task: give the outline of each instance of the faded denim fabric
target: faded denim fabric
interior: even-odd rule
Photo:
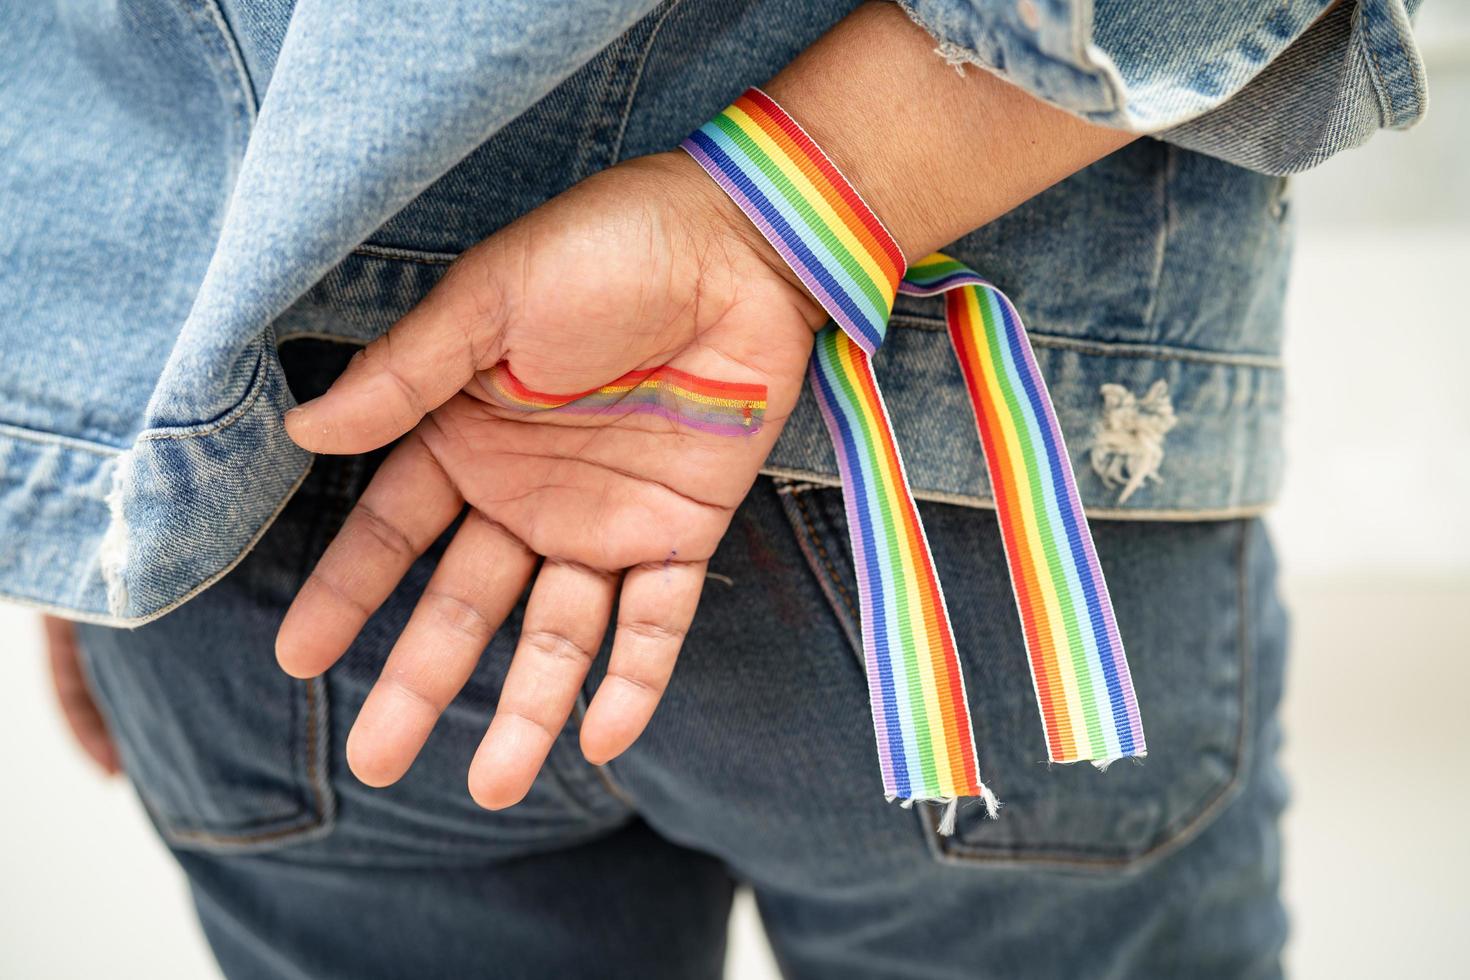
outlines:
[[[285,437],[280,417],[292,405],[276,346],[292,335],[367,342],[419,299],[458,252],[580,179],[627,157],[670,148],[749,84],[767,79],[853,7],[851,0],[634,0],[400,1],[383,10],[320,0],[55,0],[0,5],[0,570],[0,595],[98,622],[140,623],[174,608],[222,576],[258,538],[302,480],[311,461]],[[1280,309],[1289,237],[1284,182],[1218,158],[1285,172],[1423,112],[1423,75],[1398,0],[1363,0],[1313,24],[1320,1],[1222,17],[1211,0],[1163,5],[1053,0],[1009,4],[924,0],[912,9],[948,56],[979,61],[1054,102],[1112,124],[1135,127],[1195,120],[1114,154],[948,249],[1006,289],[1029,322],[1077,468],[1082,497],[1093,516],[1183,519],[1255,513],[1272,499],[1280,477]],[[918,496],[984,506],[990,494],[964,394],[932,304],[904,301],[877,365]],[[805,400],[777,447],[767,472],[831,483],[836,471],[815,407]],[[1304,96],[1279,112],[1286,91]]]
[[[1006,806],[994,821],[977,805],[962,808],[954,837],[936,835],[937,810],[884,803],[876,769],[844,508],[839,490],[761,478],[710,563],[710,577],[672,683],[645,734],[626,755],[599,769],[582,759],[573,717],[524,803],[497,813],[478,809],[465,790],[465,769],[497,702],[525,608],[513,612],[403,781],[382,791],[360,785],[345,766],[346,734],[448,540],[421,558],[336,667],[306,683],[283,675],[271,654],[280,615],[370,477],[376,457],[323,459],[259,545],[213,589],[174,613],[135,630],[83,627],[85,660],[131,779],[189,878],[206,934],[230,978],[521,977],[718,977],[733,885],[751,885],[785,974],[802,978],[1239,978],[1275,976],[1287,924],[1280,904],[1278,818],[1287,793],[1276,760],[1286,625],[1275,591],[1275,567],[1261,521],[1101,522],[1094,529],[1155,751],[1139,764],[1049,766],[994,515],[968,507],[920,504],[947,592],[973,713],[981,769]],[[319,392],[347,357],[323,341],[291,341],[282,348],[298,395]],[[583,690],[583,705],[608,663],[604,647]]]
[[[1268,4],[1150,3],[1133,0],[899,0],[909,14],[940,40],[940,53],[955,64],[978,64],[1056,105],[1101,125],[1160,135],[1164,139],[1266,173],[1282,175],[1301,171],[1344,149],[1361,144],[1380,128],[1406,129],[1421,118],[1427,106],[1427,78],[1412,35],[1410,19],[1422,0],[1282,0]]]

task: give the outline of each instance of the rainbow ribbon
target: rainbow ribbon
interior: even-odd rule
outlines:
[[[765,93],[753,88],[681,144],[758,226],[834,320],[817,335],[809,377],[837,453],[855,561],[872,716],[886,793],[890,799],[952,801],[965,796],[983,796],[993,817],[996,799],[980,779],[965,686],[943,594],[870,358],[882,342],[896,295],[945,296],[949,337],[963,373],[984,451],[1051,762],[1106,761],[1147,754],[1129,669],[1055,412],[1016,309],[998,289],[963,265],[937,252],[909,270],[893,237],[813,140]]]
[[[725,436],[754,434],[762,428],[767,394],[765,385],[725,382],[703,378],[668,366],[631,371],[608,385],[568,395],[541,393],[528,388],[502,362],[491,371],[489,391],[495,401],[508,408],[524,411],[558,410],[561,414],[584,415],[624,414],[653,415],[699,431]]]

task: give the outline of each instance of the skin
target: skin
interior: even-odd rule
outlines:
[[[483,807],[507,807],[525,796],[572,708],[617,604],[609,669],[583,720],[579,739],[587,760],[600,765],[627,749],[646,726],[669,679],[699,598],[707,563],[797,401],[815,333],[827,317],[749,221],[688,156],[676,151],[628,161],[584,181],[466,252],[418,306],[360,354],[328,392],[285,416],[289,436],[314,453],[362,453],[401,439],[293,602],[278,633],[277,660],[293,677],[315,677],[334,663],[417,557],[467,508],[467,516],[397,642],[348,739],[352,772],[370,786],[388,785],[402,776],[527,585],[533,584],[523,627],[497,710],[469,770],[469,792]],[[1130,140],[1130,135],[1085,124],[975,68],[958,72],[933,53],[933,40],[892,4],[872,3],[858,9],[764,86],[832,157],[892,232],[910,262],[983,224]],[[485,386],[499,364],[538,392],[578,392],[606,384],[631,370],[667,364],[702,377],[767,386],[766,425],[748,438],[705,434],[650,416],[522,413],[497,406]]]
[[[82,665],[74,623],[51,616],[43,616],[42,620],[51,678],[60,711],[75,741],[89,759],[107,776],[116,775],[121,769],[118,753],[105,721],[90,691]]]

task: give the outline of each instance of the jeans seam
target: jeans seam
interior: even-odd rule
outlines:
[[[610,158],[615,163],[620,162],[628,123],[631,116],[634,104],[641,87],[645,67],[663,25],[679,6],[682,0],[670,0],[664,10],[660,13],[652,26],[632,71],[627,93],[612,144]]]
[[[1194,523],[1257,518],[1274,504],[1273,499],[1216,508],[1120,508],[1084,506],[1086,517],[1091,520],[1167,523]],[[968,509],[994,511],[996,507],[993,497],[958,493],[912,485],[913,496],[919,501],[964,507]],[[800,467],[766,465],[761,468],[760,474],[781,481],[799,481],[823,488],[840,488],[842,483],[835,473]]]
[[[322,722],[320,703],[323,699],[317,696],[321,678],[303,682],[306,706],[305,728],[306,782],[313,804],[293,823],[259,832],[233,834],[204,830],[182,830],[170,828],[164,822],[164,836],[171,844],[240,846],[260,844],[304,835],[327,826],[335,813],[323,790],[321,772],[323,762],[319,742]],[[290,737],[295,740],[297,726],[293,721]]]
[[[828,552],[818,535],[806,503],[801,496],[801,491],[790,494],[797,508],[812,542],[835,587],[840,595],[849,614],[855,622],[860,622],[859,613],[846,586],[841,580]]]
[[[1245,352],[1230,352],[1195,349],[1167,344],[1096,340],[1027,329],[1027,335],[1033,346],[1070,351],[1096,356],[1185,362],[1219,366],[1241,367],[1280,372],[1284,368],[1280,356]],[[890,327],[933,333],[944,333],[948,328],[942,319],[913,312],[906,311],[892,315]]]
[[[1164,166],[1158,169],[1158,198],[1162,212],[1156,240],[1154,261],[1150,279],[1149,297],[1140,319],[1151,334],[1155,333],[1159,298],[1173,222],[1170,190],[1175,168],[1175,150],[1171,144],[1163,143],[1162,147],[1165,155]]]
[[[599,766],[584,761],[586,768],[591,769],[595,780],[607,794],[611,798],[631,813],[636,813],[638,808],[632,793],[611,776],[611,761]],[[588,678],[584,679],[573,706],[572,717],[579,732],[585,717],[589,696],[587,684],[590,679],[590,671]],[[578,803],[590,812],[592,807],[579,799]],[[576,778],[585,783],[585,773],[577,773]],[[605,815],[599,812],[591,814],[598,819],[602,819]]]
[[[777,495],[791,500],[791,504],[783,508],[790,519],[793,511],[801,526],[793,528],[798,546],[840,626],[850,648],[857,657],[860,668],[866,670],[866,655],[861,638],[861,616],[849,590],[843,582],[816,526],[815,521],[801,496],[811,488],[797,489],[786,482],[777,480]]]
[[[43,431],[0,422],[0,440],[12,440],[32,443],[46,447],[56,447],[83,452],[106,459],[114,459],[127,451],[127,449],[108,445],[94,440]]]

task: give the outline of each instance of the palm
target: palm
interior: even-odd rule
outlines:
[[[609,672],[583,724],[583,749],[600,762],[632,742],[654,708],[697,600],[705,566],[797,399],[820,311],[790,280],[707,179],[678,158],[618,168],[575,188],[469,252],[421,305],[365,353],[325,398],[290,421],[293,438],[318,451],[364,451],[412,429],[381,470],[291,608],[277,644],[283,665],[298,676],[320,672],[337,658],[412,561],[469,504],[470,509],[361,714],[348,750],[355,771],[369,783],[391,782],[405,770],[440,712],[462,684],[484,646],[534,574],[522,635],[495,719],[471,771],[471,791],[486,805],[505,805],[523,795],[573,702],[620,590],[619,620]],[[511,408],[495,392],[506,371],[535,392],[571,393],[603,386],[634,370],[665,365],[694,376],[767,388],[765,423],[747,435],[712,434],[675,419],[635,413],[615,404],[593,415]]]
[[[768,402],[764,423],[749,436],[711,435],[679,421],[613,409],[592,417],[504,408],[493,398],[493,369],[481,372],[461,392],[432,413],[419,432],[430,451],[471,506],[508,528],[534,551],[611,571],[665,559],[700,560],[710,556],[796,401],[813,336],[803,313],[791,300],[791,289],[765,270],[766,281],[754,280],[755,268],[733,272],[726,256],[714,271],[689,258],[690,269],[669,269],[664,282],[699,283],[699,300],[676,288],[653,293],[644,270],[628,259],[604,265],[595,281],[563,285],[560,292],[536,286],[522,300],[526,315],[508,329],[505,363],[529,388],[568,393],[610,382],[632,369],[666,365],[697,376],[765,386]],[[542,244],[527,279],[536,280],[542,267],[555,270],[567,265],[560,241]],[[626,257],[642,250],[610,241],[606,254]],[[569,364],[564,351],[592,351]],[[603,338],[624,338],[624,344],[608,345]]]

